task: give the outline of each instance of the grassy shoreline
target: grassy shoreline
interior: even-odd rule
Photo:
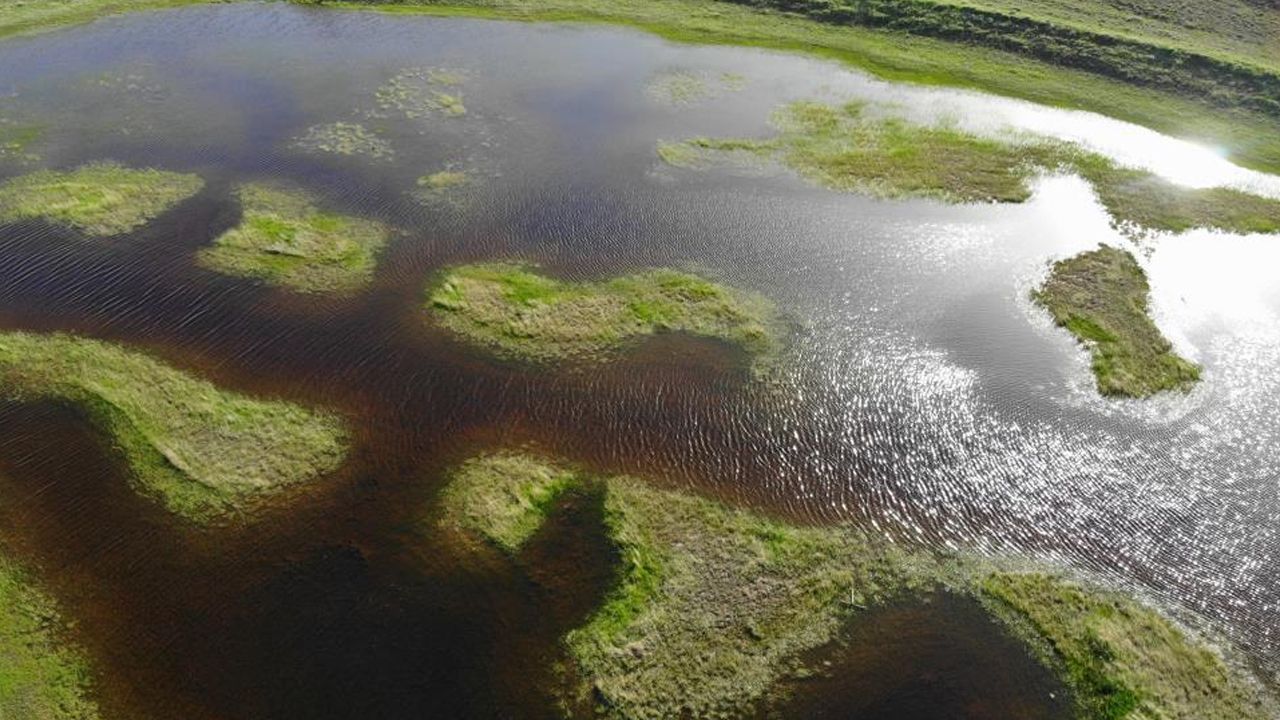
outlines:
[[[1239,165],[1280,174],[1280,115],[1241,108],[1225,109],[1170,92],[1143,87],[995,49],[889,30],[827,23],[797,15],[716,0],[652,0],[618,3],[595,0],[458,0],[436,3],[419,1],[414,3],[376,4],[346,1],[325,3],[325,7],[412,14],[531,21],[604,23],[632,27],[679,42],[751,46],[818,56],[852,66],[889,80],[974,89],[1049,105],[1090,111],[1136,123],[1176,137],[1223,146]],[[32,12],[33,2],[0,11],[0,37],[70,25],[114,13],[181,6],[223,0],[67,0],[54,9]]]
[[[400,14],[543,22],[575,22],[620,25],[646,31],[676,42],[713,45],[734,45],[786,51],[833,60],[891,81],[972,89],[1057,107],[1090,111],[1141,125],[1172,136],[1223,147],[1237,164],[1265,172],[1280,173],[1280,116],[1256,111],[1223,108],[1161,90],[1137,86],[1081,70],[1057,66],[1036,59],[987,48],[885,30],[822,23],[793,14],[747,7],[718,0],[648,0],[643,3],[613,3],[599,0],[485,0],[375,4],[342,0],[325,3],[323,7]]]
[[[1159,610],[1110,589],[1063,576],[1055,570],[1019,558],[997,559],[903,550],[849,527],[799,527],[681,491],[659,489],[633,477],[599,477],[529,452],[499,452],[474,458],[460,465],[441,495],[434,526],[456,536],[464,553],[492,552],[513,560],[574,487],[603,492],[603,527],[618,559],[613,589],[587,620],[563,638],[565,650],[577,671],[569,673],[568,704],[594,703],[598,715],[617,718],[740,717],[777,698],[771,694],[781,679],[806,675],[804,660],[837,639],[845,622],[866,608],[943,591],[973,597],[1071,690],[1079,716],[1096,720],[1136,718],[1263,720],[1275,706],[1252,679],[1224,661],[1211,646],[1169,621]]]

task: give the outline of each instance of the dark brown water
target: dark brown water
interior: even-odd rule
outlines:
[[[0,327],[73,331],[143,347],[232,388],[333,407],[349,416],[358,441],[350,462],[331,478],[280,500],[249,526],[196,531],[133,492],[114,452],[71,407],[14,404],[0,410],[3,539],[40,568],[94,656],[104,707],[115,717],[251,718],[534,717],[551,714],[558,637],[585,617],[607,586],[612,560],[601,548],[598,507],[581,497],[512,566],[472,568],[422,529],[446,469],[478,451],[528,442],[604,471],[630,471],[805,522],[848,521],[921,545],[1028,552],[1113,576],[1208,617],[1270,667],[1277,661],[1277,440],[1280,288],[1238,268],[1264,266],[1275,238],[1211,239],[1234,263],[1213,271],[1193,237],[1159,244],[1150,261],[1160,321],[1206,365],[1207,383],[1192,396],[1132,406],[1093,399],[1081,354],[1025,301],[1046,260],[1117,238],[1087,191],[1072,179],[1050,179],[1027,207],[950,207],[921,202],[886,203],[812,189],[782,174],[672,172],[653,158],[657,140],[703,134],[765,134],[769,110],[789,98],[862,96],[900,101],[921,112],[1046,113],[975,96],[900,90],[808,61],[739,49],[678,47],[629,31],[369,15],[251,5],[134,15],[45,36],[0,42],[0,116],[45,126],[40,164],[59,168],[99,159],[201,173],[207,189],[129,238],[97,243],[35,221],[0,227]],[[422,321],[422,284],[443,264],[496,258],[529,259],[564,277],[591,277],[654,265],[692,267],[772,297],[797,323],[787,370],[766,388],[751,382],[732,348],[688,337],[655,337],[616,363],[592,372],[539,371],[488,360]],[[1055,717],[1062,705],[1037,667],[970,606],[945,600],[876,613],[811,697],[802,692],[787,716],[910,717]],[[400,229],[367,292],[342,300],[296,296],[195,268],[192,254],[239,220],[232,185],[258,177],[284,178],[318,193],[331,209],[380,219]],[[403,68],[457,68],[468,113],[463,119],[368,119],[376,89]],[[393,143],[393,160],[314,156],[289,147],[311,124],[364,121]],[[658,104],[645,87],[673,70],[744,75],[747,85],[686,107]],[[478,180],[457,204],[420,205],[409,194],[417,177],[452,163]],[[31,169],[0,157],[0,177]],[[859,655],[859,637],[889,650]],[[1027,680],[992,685],[992,675]]]

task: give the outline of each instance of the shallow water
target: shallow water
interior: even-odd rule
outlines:
[[[55,406],[6,406],[0,413],[3,536],[40,564],[98,661],[107,709],[170,717],[404,717],[551,713],[545,674],[557,657],[554,638],[588,607],[569,587],[599,587],[604,559],[467,573],[415,533],[445,468],[480,449],[530,442],[604,470],[644,473],[807,522],[851,521],[907,543],[1030,553],[1098,573],[1208,619],[1269,670],[1280,666],[1279,418],[1278,238],[1197,232],[1150,240],[1138,251],[1151,274],[1157,321],[1183,352],[1205,365],[1205,381],[1191,395],[1125,403],[1097,398],[1084,354],[1026,299],[1052,260],[1107,242],[1126,246],[1081,180],[1047,177],[1026,205],[950,207],[922,201],[884,202],[812,188],[783,172],[676,171],[656,161],[655,142],[698,135],[767,135],[770,111],[791,98],[868,99],[995,133],[1006,125],[1079,139],[1180,180],[1196,148],[1117,121],[968,93],[890,85],[820,62],[748,49],[683,47],[625,29],[383,16],[262,4],[152,12],[0,44],[0,118],[44,126],[39,164],[59,168],[99,159],[201,173],[207,189],[129,238],[94,243],[34,221],[0,227],[0,326],[70,330],[142,345],[233,387],[331,405],[353,417],[359,449],[343,471],[242,529],[194,532],[129,490],[112,454],[73,411]],[[658,337],[598,373],[543,372],[493,361],[424,324],[417,309],[425,279],[446,263],[518,257],[574,279],[657,265],[694,268],[772,297],[797,325],[787,371],[767,387],[752,385],[732,350],[688,337]],[[344,300],[291,295],[194,267],[193,253],[239,219],[232,184],[261,177],[283,178],[321,194],[329,208],[381,219],[403,230],[384,253],[370,291]],[[377,111],[376,89],[406,67],[457,70],[466,116],[413,118]],[[309,126],[361,121],[391,141],[394,158],[309,155],[291,145]],[[414,200],[415,178],[451,165],[476,179],[461,195],[425,205]],[[714,91],[693,103],[656,102],[650,83],[672,72],[695,73]],[[1217,162],[1196,177],[1279,193],[1280,181]],[[0,156],[0,177],[37,167]],[[942,609],[929,622],[964,623],[964,612]]]

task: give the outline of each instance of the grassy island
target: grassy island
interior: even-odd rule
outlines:
[[[366,285],[372,278],[378,254],[390,235],[385,227],[376,222],[320,211],[308,192],[262,183],[242,185],[237,191],[243,214],[241,224],[217,238],[213,245],[201,251],[197,259],[203,266],[232,275],[258,278],[302,292],[344,292],[356,290]]]
[[[886,197],[926,197],[948,202],[1023,202],[1031,196],[1030,180],[1043,172],[1073,172],[1091,182],[1099,199],[1119,226],[1179,233],[1194,228],[1214,228],[1239,233],[1280,232],[1280,201],[1225,188],[1193,189],[1171,183],[1145,171],[1121,167],[1106,158],[1066,143],[1027,138],[1011,141],[984,138],[953,128],[913,124],[897,117],[875,115],[860,102],[837,106],[801,100],[781,108],[772,119],[779,134],[766,139],[702,138],[660,143],[656,151],[663,161],[680,168],[701,168],[716,160],[776,160],[816,184],[836,190]]]
[[[652,270],[595,282],[563,282],[537,273],[525,267],[511,264],[480,264],[448,268],[427,290],[428,307],[441,325],[506,357],[537,362],[600,361],[613,356],[625,343],[657,332],[676,331],[715,338],[738,345],[759,362],[778,353],[780,323],[772,306],[762,297],[740,292],[687,273],[670,270]]]
[[[631,477],[597,478],[526,455],[496,453],[463,464],[442,496],[441,524],[482,540],[504,554],[514,555],[542,524],[558,499],[575,486],[591,485],[604,493],[605,527],[620,559],[614,589],[585,625],[569,633],[565,643],[582,676],[609,716],[631,718],[707,717],[738,716],[762,698],[769,688],[796,667],[798,656],[831,640],[850,611],[850,597],[861,603],[884,599],[918,580],[918,573],[894,553],[872,547],[864,538],[849,533],[791,527],[687,494],[654,489]]]
[[[71,171],[39,171],[14,178],[0,185],[0,223],[39,218],[70,227],[91,236],[113,236],[135,230],[200,190],[204,183],[198,176],[151,169],[132,169],[106,162],[86,165]]]
[[[1176,355],[1148,314],[1149,288],[1145,274],[1132,255],[1125,251],[1105,246],[1055,263],[1045,284],[1033,294],[1034,300],[1048,309],[1058,325],[1065,328],[1090,348],[1098,388],[1104,395],[1144,397],[1166,390],[1186,390],[1199,379],[1200,367]]]
[[[0,718],[40,720],[98,720],[100,711],[88,694],[90,683],[88,663],[78,649],[65,643],[62,638],[66,625],[55,602],[34,581],[28,572],[0,556]]]
[[[570,489],[586,487],[604,493],[604,527],[617,556],[613,589],[584,625],[567,633],[564,642],[582,685],[568,691],[594,700],[603,716],[622,718],[727,717],[750,715],[781,678],[805,674],[804,656],[836,639],[846,619],[878,603],[945,590],[975,597],[1072,689],[1081,718],[1152,718],[1191,720],[1230,718],[1262,720],[1268,712],[1252,684],[1206,647],[1152,609],[1114,592],[1042,572],[993,570],[991,561],[963,556],[943,557],[900,550],[847,527],[796,527],[682,492],[658,489],[630,477],[597,477],[529,454],[501,453],[478,457],[460,466],[440,498],[438,526],[472,539],[462,545],[471,553],[485,547],[514,558]]]
[[[256,399],[222,389],[142,353],[103,342],[67,335],[0,332],[0,393],[19,399],[54,398],[78,404],[109,435],[129,464],[139,490],[163,503],[172,511],[197,522],[211,522],[231,512],[246,509],[253,500],[290,485],[309,481],[335,469],[343,460],[349,438],[339,417],[280,401]]]

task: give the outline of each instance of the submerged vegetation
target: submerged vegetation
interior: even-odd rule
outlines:
[[[98,720],[99,710],[88,694],[90,682],[88,665],[78,649],[65,643],[61,636],[65,633],[66,625],[54,600],[35,584],[29,573],[0,555],[0,718],[40,720]]]
[[[459,71],[439,68],[409,68],[399,72],[379,88],[374,95],[378,110],[373,116],[384,117],[395,111],[410,119],[422,119],[437,115],[449,117],[460,117],[467,112],[460,93],[454,88],[464,83],[465,75]]]
[[[39,155],[31,150],[31,146],[39,140],[45,130],[39,125],[22,124],[0,117],[0,161],[10,160],[25,163],[35,162],[39,159]]]
[[[419,177],[416,182],[416,188],[411,194],[417,200],[425,204],[432,204],[442,201],[458,199],[457,194],[462,190],[473,183],[473,177],[469,172],[450,168],[446,168]]]
[[[763,298],[723,286],[693,275],[672,270],[652,270],[595,282],[563,282],[514,264],[479,264],[449,268],[428,288],[427,299],[430,310],[441,325],[504,356],[537,362],[598,361],[609,358],[626,343],[657,332],[677,331],[733,342],[759,362],[776,354],[781,344],[779,321],[771,304]]]
[[[237,189],[243,215],[240,225],[217,238],[212,246],[199,252],[199,261],[202,265],[228,274],[259,278],[303,292],[341,292],[355,290],[367,284],[373,275],[378,254],[388,239],[388,230],[377,222],[320,211],[312,198],[303,191],[262,183],[250,183]]]
[[[104,342],[59,334],[49,335],[11,332],[0,334],[0,392],[17,399],[59,399],[77,404],[110,436],[130,466],[136,485],[142,492],[163,502],[170,510],[198,522],[210,522],[230,512],[247,508],[253,500],[291,485],[307,482],[335,469],[344,458],[349,438],[339,417],[280,401],[256,399],[226,390],[163,363],[146,354]]]
[[[308,152],[319,152],[351,156],[359,155],[372,159],[391,159],[394,155],[394,151],[389,141],[381,137],[361,124],[346,122],[336,122],[309,127],[306,132],[293,141],[293,147]]]
[[[1144,271],[1129,252],[1105,246],[1055,263],[1045,284],[1033,294],[1033,298],[1049,310],[1058,325],[1065,328],[1091,349],[1093,370],[1099,391],[1106,395],[1145,397],[1164,390],[1186,390],[1199,379],[1201,368],[1177,355],[1152,321],[1148,309],[1149,288]]]
[[[1117,224],[1126,227],[1177,232],[1204,227],[1243,233],[1280,231],[1280,201],[1225,188],[1196,189],[1181,187],[1144,171],[1120,167],[1108,159],[1066,143],[1028,138],[1012,141],[988,139],[953,128],[912,124],[900,118],[874,115],[864,104],[850,103],[839,107],[803,100],[787,105],[774,115],[778,135],[768,139],[696,138],[677,143],[659,143],[658,156],[670,165],[686,168],[704,167],[714,158],[774,158],[815,183],[835,190],[857,192],[884,197],[928,197],[950,202],[1023,202],[1031,196],[1030,180],[1042,172],[1072,171],[1087,179]]]
[[[727,92],[742,90],[746,83],[745,77],[734,73],[721,73],[715,76],[684,70],[660,73],[647,84],[646,92],[650,98],[661,104],[673,106],[688,106],[717,97]]]
[[[68,226],[92,236],[112,236],[135,230],[201,189],[204,183],[198,176],[151,169],[133,169],[112,163],[94,163],[69,171],[39,171],[14,178],[0,185],[0,222],[37,218]]]
[[[604,527],[617,559],[614,587],[585,623],[563,638],[580,686],[567,691],[594,701],[602,715],[621,718],[740,717],[768,698],[779,679],[806,675],[805,659],[837,637],[845,620],[872,605],[941,590],[974,596],[1032,649],[1074,692],[1081,718],[1260,719],[1267,715],[1251,684],[1208,649],[1152,610],[1111,592],[1035,572],[993,571],[989,562],[965,556],[945,557],[902,551],[848,527],[797,527],[685,493],[654,488],[635,478],[593,476],[531,455],[504,453],[481,456],[460,466],[441,498],[439,524],[486,542],[466,544],[472,553],[485,545],[514,558],[571,488],[588,486],[604,494]]]

